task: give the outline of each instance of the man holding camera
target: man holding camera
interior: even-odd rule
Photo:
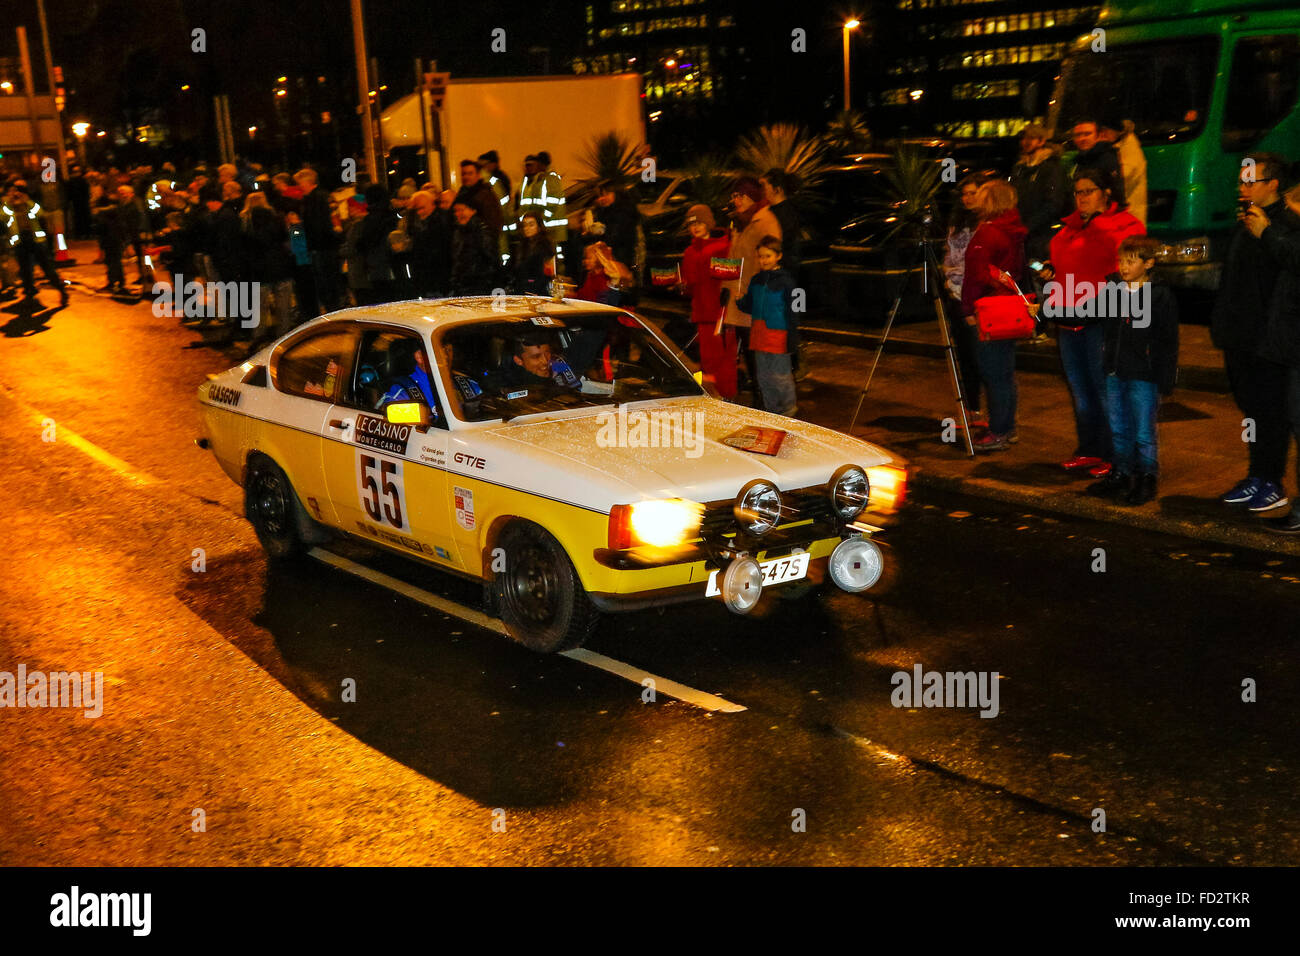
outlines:
[[[1253,206],[1263,211],[1277,239],[1300,230],[1300,220],[1288,210],[1280,195],[1286,173],[1286,161],[1274,153],[1257,153],[1243,159],[1239,179],[1239,224],[1232,237],[1210,323],[1212,343],[1224,352],[1225,367],[1234,399],[1253,434],[1245,435],[1249,459],[1248,476],[1219,498],[1226,505],[1245,505],[1251,512],[1264,512],[1289,504],[1281,485],[1289,443],[1286,410],[1287,369],[1265,347],[1265,327],[1282,263],[1246,224]]]

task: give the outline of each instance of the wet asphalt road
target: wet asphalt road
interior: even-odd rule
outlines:
[[[1292,864],[1300,861],[1294,608],[1300,595],[1300,564],[1102,525],[1061,521],[959,496],[917,496],[889,540],[892,574],[874,600],[831,592],[804,601],[770,597],[746,620],[709,603],[607,618],[590,649],[747,707],[741,714],[712,714],[662,695],[648,704],[639,685],[563,657],[540,658],[494,634],[313,561],[269,569],[241,512],[240,492],[194,444],[196,384],[241,356],[193,346],[200,336],[148,310],[75,293],[72,308],[35,319],[0,312],[0,432],[7,546],[0,555],[0,669],[103,670],[107,687],[102,718],[61,710],[0,709],[0,864],[551,864]],[[999,712],[891,706],[891,675],[918,665],[937,671],[998,671]],[[349,542],[338,552],[434,593],[477,606],[471,586]],[[1241,701],[1244,678],[1258,683],[1258,702]],[[346,678],[356,681],[356,702],[340,701]],[[1093,832],[1096,809],[1105,810],[1106,832]],[[57,440],[41,441],[50,418]]]

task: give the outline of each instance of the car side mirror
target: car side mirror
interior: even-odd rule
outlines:
[[[430,409],[422,402],[396,402],[386,405],[385,410],[386,419],[389,423],[398,424],[407,424],[427,427],[431,421]]]

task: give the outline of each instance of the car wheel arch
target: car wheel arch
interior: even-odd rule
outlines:
[[[281,459],[262,448],[251,448],[245,455],[241,471],[241,487],[247,487],[249,473],[260,461],[268,464],[283,474],[293,497],[294,509],[294,519],[299,537],[307,545],[326,543],[333,539],[333,534],[328,527],[312,518],[308,513],[299,491],[299,487],[294,475],[281,463]],[[247,518],[247,501],[245,501],[245,509]]]
[[[556,532],[553,528],[532,518],[516,514],[505,514],[494,517],[486,526],[483,548],[481,552],[483,565],[482,576],[485,582],[491,583],[494,578],[492,567],[494,552],[502,535],[511,525],[522,524],[531,525],[540,529],[552,537],[565,552],[573,566],[579,582],[585,590],[591,590],[589,582],[584,579],[582,564],[574,558],[574,548],[564,535]]]

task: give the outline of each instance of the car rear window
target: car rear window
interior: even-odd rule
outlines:
[[[330,329],[291,344],[272,361],[272,378],[277,389],[288,394],[329,402],[336,402],[343,383],[346,379],[355,347],[355,331],[348,329]]]

